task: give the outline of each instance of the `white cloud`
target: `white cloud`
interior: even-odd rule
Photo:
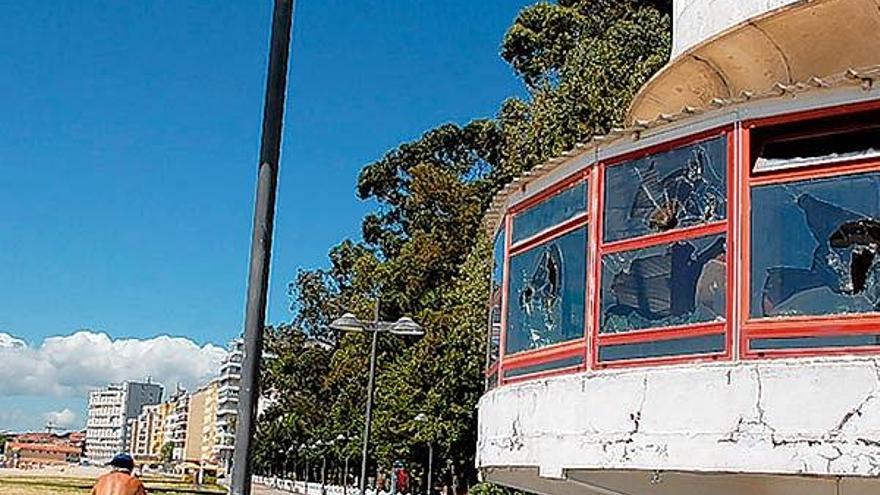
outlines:
[[[60,411],[50,411],[44,414],[44,418],[47,423],[63,429],[70,428],[77,424],[77,415],[70,408],[66,408]]]
[[[170,390],[178,383],[190,389],[206,382],[215,376],[225,352],[222,348],[209,344],[201,346],[188,339],[163,336],[147,339],[112,339],[105,333],[80,331],[71,335],[46,338],[39,346],[31,346],[8,334],[0,333],[0,395],[53,396],[84,396],[88,390],[104,386],[108,383],[129,380],[141,380],[150,377]]]
[[[26,347],[26,342],[20,339],[14,337],[8,334],[0,332],[0,349],[20,349]]]

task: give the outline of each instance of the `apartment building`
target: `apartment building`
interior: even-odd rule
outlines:
[[[215,454],[220,467],[219,474],[224,475],[231,474],[232,460],[240,383],[241,377],[241,366],[243,354],[243,342],[240,338],[230,342],[229,351],[220,368],[218,377],[216,381],[218,386],[218,398],[216,420],[217,441],[214,447]]]
[[[191,396],[183,390],[179,389],[168,403],[168,413],[164,427],[163,436],[164,444],[170,444],[172,451],[171,460],[176,463],[181,463],[184,459],[185,445],[188,426],[189,412],[190,402]]]
[[[161,403],[163,392],[163,386],[147,380],[146,382],[127,381],[120,384],[111,384],[102,389],[93,391],[89,393],[88,418],[86,428],[86,456],[92,463],[106,463],[116,454],[126,450],[129,445],[129,421],[138,417],[145,406]]]
[[[129,451],[134,457],[136,461],[143,463],[155,463],[161,460],[161,451],[164,444],[165,421],[171,408],[171,403],[165,402],[160,404],[145,406],[139,416],[129,421]]]

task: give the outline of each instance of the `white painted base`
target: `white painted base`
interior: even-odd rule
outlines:
[[[484,473],[511,468],[537,468],[541,477],[563,479],[570,472],[663,471],[693,473],[729,473],[872,477],[880,476],[880,363],[875,359],[852,357],[701,364],[589,372],[507,385],[486,394],[480,401],[477,465]]]

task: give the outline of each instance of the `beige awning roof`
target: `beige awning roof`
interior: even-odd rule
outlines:
[[[740,24],[686,51],[658,72],[637,94],[630,107],[627,122],[650,121],[663,114],[675,114],[688,107],[702,108],[717,100],[731,100],[750,93],[760,92],[777,83],[792,84],[843,72],[851,67],[865,67],[880,64],[880,0],[803,0]]]

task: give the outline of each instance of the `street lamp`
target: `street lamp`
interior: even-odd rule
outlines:
[[[359,319],[352,313],[346,313],[331,323],[328,327],[333,330],[347,332],[367,332],[372,333],[365,419],[362,444],[361,472],[359,482],[359,495],[366,495],[366,487],[368,452],[368,445],[370,433],[374,388],[377,344],[378,334],[384,332],[405,336],[424,336],[424,330],[420,325],[410,318],[405,316],[394,322],[385,322],[380,320],[379,313],[379,300],[375,304],[373,321],[363,321]]]
[[[433,439],[429,438],[428,443],[428,456],[427,479],[426,495],[432,495],[432,479],[433,457]],[[424,413],[419,413],[414,419],[414,421],[422,423],[427,423],[429,419],[428,415]]]
[[[308,447],[304,442],[300,446],[299,450],[304,453],[305,463],[305,470],[304,474],[305,490],[306,495],[308,495],[309,471],[309,457],[307,451]]]
[[[349,460],[348,441],[356,439],[356,437],[350,437],[340,433],[336,438],[337,444],[341,445],[341,451],[344,458],[344,466],[343,483],[342,481],[343,489],[343,495],[347,495],[348,482],[349,464]]]

